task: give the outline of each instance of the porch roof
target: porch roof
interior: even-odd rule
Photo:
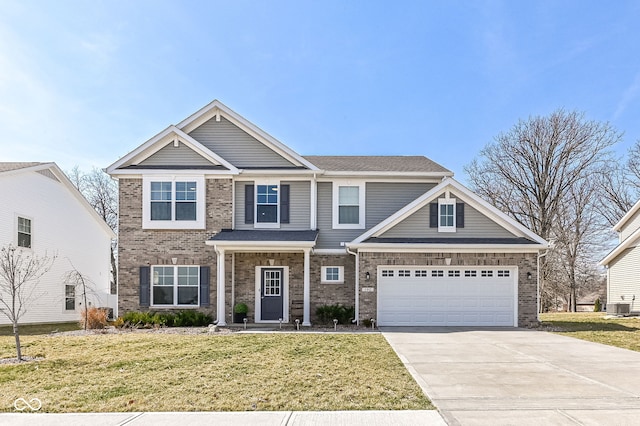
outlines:
[[[237,230],[223,229],[220,233],[216,234],[207,241],[207,245],[253,245],[257,246],[272,245],[279,245],[309,247],[314,247],[318,234],[317,230],[294,231],[290,230]]]

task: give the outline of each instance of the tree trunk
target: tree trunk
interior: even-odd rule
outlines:
[[[13,322],[13,331],[15,339],[17,356],[17,360],[20,361],[22,360],[21,347],[18,326],[17,322]]]

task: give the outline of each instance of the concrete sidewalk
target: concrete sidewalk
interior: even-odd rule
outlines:
[[[181,425],[198,426],[202,425],[231,426],[245,425],[260,426],[284,426],[307,425],[330,426],[338,425],[351,426],[412,426],[416,425],[435,426],[446,426],[445,422],[436,410],[408,411],[343,411],[293,412],[289,411],[271,412],[173,412],[151,413],[90,413],[68,414],[18,413],[8,413],[0,414],[0,425],[23,426],[86,426],[142,426],[151,425],[158,426]]]
[[[383,328],[383,333],[410,372],[441,413],[449,425],[640,425],[640,353],[545,332],[524,329],[418,328]]]

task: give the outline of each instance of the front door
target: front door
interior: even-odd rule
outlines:
[[[283,319],[283,292],[284,288],[283,283],[283,268],[262,268],[261,291],[261,320],[267,321]]]

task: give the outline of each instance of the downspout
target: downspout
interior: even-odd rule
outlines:
[[[537,314],[538,320],[539,322],[540,306],[540,271],[540,259],[548,254],[549,248],[549,246],[544,253],[538,255],[537,258]]]
[[[347,246],[346,251],[347,253],[355,256],[355,317],[352,322],[359,326],[359,256],[358,252],[352,252]]]

